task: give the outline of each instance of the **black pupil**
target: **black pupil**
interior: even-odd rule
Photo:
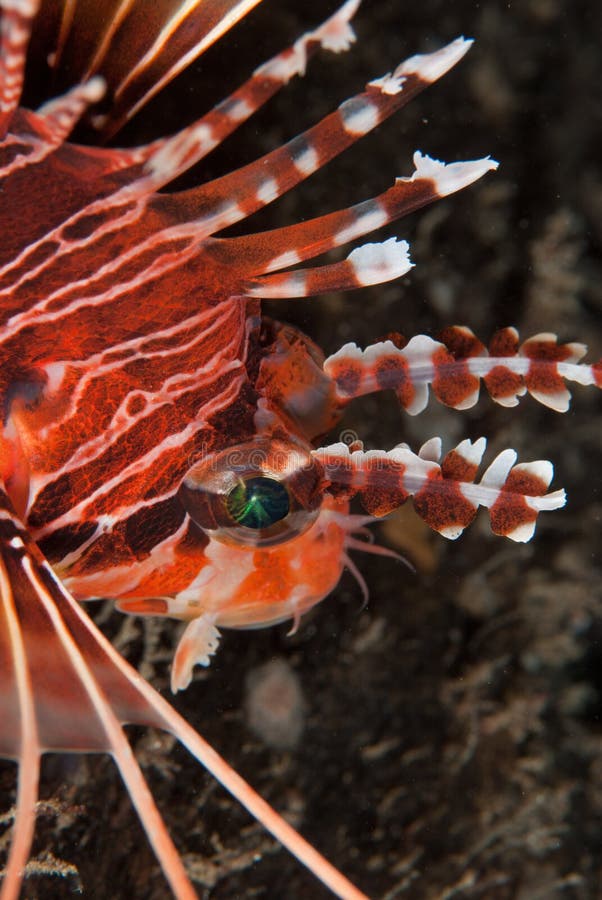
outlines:
[[[286,517],[290,508],[288,492],[284,486],[273,479],[262,476],[256,476],[242,482],[232,489],[226,500],[226,509],[233,520],[239,525],[252,529],[265,529]]]

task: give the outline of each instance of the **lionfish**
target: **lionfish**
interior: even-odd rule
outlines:
[[[464,441],[441,457],[441,440],[431,439],[416,453],[403,443],[388,451],[364,451],[361,442],[321,445],[351,401],[370,392],[394,391],[403,409],[414,416],[427,406],[429,388],[439,401],[460,411],[476,404],[481,380],[495,402],[512,407],[525,392],[558,412],[569,407],[565,381],[601,386],[602,367],[579,363],[586,349],[541,333],[521,344],[513,327],[497,331],[487,349],[467,327],[449,327],[437,340],[422,334],[406,342],[397,335],[362,349],[349,343],[328,358],[302,332],[261,315],[261,299],[295,298],[386,283],[411,268],[407,242],[394,239],[357,245],[343,260],[305,268],[306,261],[361,238],[409,212],[469,185],[498,166],[491,158],[446,164],[416,152],[413,171],[373,200],[275,230],[219,238],[218,234],[284,195],[442,76],[462,58],[472,42],[461,37],[436,52],[414,55],[288,143],[237,170],[191,189],[169,193],[162,190],[213,150],[296,74],[319,48],[339,53],[355,40],[350,22],[360,0],[349,0],[323,24],[259,67],[234,94],[175,135],[125,150],[70,143],[72,129],[87,114],[102,137],[112,136],[160,90],[244,16],[260,0],[192,0],[153,5],[132,0],[56,1],[1,0],[0,115],[1,134],[0,382],[3,415],[0,439],[0,756],[19,762],[14,834],[0,894],[3,900],[17,897],[33,836],[41,754],[51,751],[107,752],[116,762],[170,887],[179,899],[196,895],[121,726],[129,722],[169,731],[283,844],[340,898],[364,896],[273,810],[121,656],[90,619],[79,601],[109,597],[127,614],[177,618],[187,623],[172,664],[172,691],[188,687],[195,664],[207,665],[217,649],[220,628],[247,628],[298,619],[334,589],[353,549],[367,549],[360,536],[365,524],[396,509],[410,497],[420,517],[446,538],[456,539],[484,506],[494,532],[520,542],[530,540],[539,512],[564,506],[563,490],[547,491],[554,470],[547,460],[517,464],[514,450],[503,450],[477,478],[486,440]],[[33,112],[20,106],[29,40],[58,77],[74,85]],[[366,514],[349,513],[354,497]]]

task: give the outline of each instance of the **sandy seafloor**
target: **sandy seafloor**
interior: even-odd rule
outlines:
[[[252,784],[372,898],[423,900],[587,900],[602,896],[602,609],[600,587],[600,401],[594,391],[576,388],[572,410],[562,417],[525,398],[515,410],[495,408],[486,395],[467,413],[447,411],[435,403],[415,421],[398,412],[393,396],[373,396],[355,404],[342,424],[372,447],[388,448],[405,439],[414,447],[437,433],[448,449],[464,437],[489,437],[488,460],[507,445],[517,449],[521,460],[550,458],[570,499],[565,510],[542,516],[533,542],[519,546],[490,535],[484,515],[454,544],[432,534],[407,510],[375,530],[378,540],[415,560],[416,575],[396,561],[355,556],[371,592],[366,609],[353,579],[346,573],[336,593],[306,617],[294,638],[285,627],[226,635],[214,663],[175,704]],[[188,180],[188,185],[249,160],[308,126],[371,79],[417,51],[430,50],[462,33],[477,43],[457,69],[351,151],[257,219],[257,228],[286,224],[358,201],[386,189],[396,175],[409,174],[415,148],[448,161],[490,154],[502,162],[499,171],[472,188],[386,229],[381,236],[408,237],[416,267],[409,277],[384,287],[270,306],[270,313],[301,326],[330,353],[350,339],[366,344],[391,331],[434,334],[446,324],[467,324],[485,341],[499,326],[515,324],[524,336],[547,330],[592,345],[591,360],[602,353],[601,53],[602,12],[595,0],[366,1],[357,17],[358,44],[345,57],[319,56],[304,80],[295,82]],[[33,875],[23,891],[26,898],[162,899],[170,895],[111,762],[103,757],[56,757],[46,759],[35,851],[38,862],[50,869],[67,865],[67,877]],[[206,898],[321,898],[328,894],[262,831],[172,740],[139,729],[131,737],[174,837]],[[337,5],[267,1],[227,42],[153,104],[123,138],[140,141],[190,121],[264,59]],[[294,747],[278,750],[250,729],[245,699],[250,675],[271,660],[279,660],[303,694],[302,733]],[[167,693],[169,656],[179,630],[171,623],[145,625],[101,612],[107,631],[156,686]],[[11,805],[13,766],[0,767],[1,810]]]

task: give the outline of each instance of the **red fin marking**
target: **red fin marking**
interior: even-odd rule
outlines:
[[[457,448],[447,453],[441,464],[442,473],[444,478],[456,481],[473,482],[476,477],[478,470],[480,461],[474,462],[466,458]]]
[[[493,533],[523,542],[529,540],[533,533],[538,512],[530,507],[524,497],[502,491],[497,502],[490,508],[490,520]]]
[[[492,357],[512,357],[518,353],[519,345],[519,335],[517,330],[513,327],[506,327],[495,332],[490,341],[489,346],[489,352]]]
[[[459,410],[472,407],[478,400],[480,385],[480,379],[470,373],[466,362],[463,358],[456,359],[443,348],[434,352],[432,356],[432,362],[435,372],[432,382],[432,390],[439,401],[445,405]]]
[[[494,366],[482,379],[492,400],[500,405],[509,406],[514,406],[518,404],[519,400],[518,398],[526,393],[526,388],[522,375],[510,371],[503,365]]]
[[[466,359],[483,355],[487,355],[487,349],[483,343],[475,336],[471,329],[466,326],[449,326],[441,331],[437,337],[445,346],[452,355],[457,359]]]
[[[532,363],[524,379],[527,390],[533,397],[546,405],[551,405],[558,411],[563,412],[568,409],[570,402],[570,394],[566,388],[562,377],[558,371],[556,362],[543,360],[537,357]]]
[[[447,479],[442,472],[437,470],[431,473],[424,487],[414,495],[414,507],[423,520],[434,530],[446,537],[453,539],[458,536],[474,520],[478,508],[464,496],[459,485],[456,481]]]

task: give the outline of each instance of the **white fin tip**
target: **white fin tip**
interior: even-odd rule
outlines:
[[[364,286],[378,284],[391,280],[406,274],[413,265],[409,257],[409,244],[405,241],[399,241],[395,238],[391,238],[381,243],[368,243],[353,250],[346,259],[353,267],[355,276],[360,285]]]
[[[416,75],[424,81],[431,83],[445,74],[464,56],[474,41],[460,37],[435,52],[424,54],[418,54],[411,57],[401,64],[396,71],[394,75]]]
[[[323,25],[317,28],[310,37],[320,42],[322,49],[335,53],[347,51],[357,38],[350,23],[360,5],[361,0],[347,0]]]
[[[500,163],[488,157],[476,160],[459,162],[447,164],[424,154],[420,151],[416,151],[413,156],[415,171],[411,177],[404,177],[397,179],[397,182],[409,182],[421,179],[425,179],[433,181],[438,196],[446,196],[459,190],[471,184],[490,171],[495,171]]]

